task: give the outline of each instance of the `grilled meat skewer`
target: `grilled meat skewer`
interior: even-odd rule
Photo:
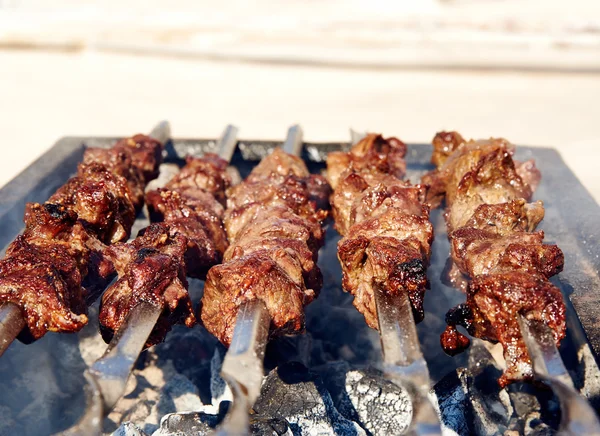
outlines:
[[[302,132],[299,126],[292,126],[282,149],[277,149],[258,164],[243,183],[229,190],[225,223],[230,245],[224,256],[224,263],[211,268],[208,274],[202,301],[201,317],[205,327],[223,343],[230,346],[220,373],[234,391],[234,403],[218,434],[245,434],[248,430],[248,411],[259,396],[264,373],[263,358],[269,335],[300,333],[304,328],[304,307],[316,297],[322,285],[322,275],[316,264],[318,252],[323,243],[324,234],[321,224],[328,212],[322,208],[330,192],[329,184],[321,176],[311,175],[299,155],[302,149]]]
[[[152,225],[142,231],[133,242],[113,245],[108,252],[115,264],[119,278],[103,295],[99,318],[104,339],[108,342],[112,339],[113,333],[121,327],[135,306],[144,301],[154,305],[162,314],[144,347],[149,347],[163,340],[173,324],[181,322],[191,328],[196,321],[188,294],[186,276],[203,279],[210,267],[220,262],[228,244],[222,221],[224,213],[225,191],[232,183],[227,171],[228,162],[214,154],[207,154],[202,157],[188,157],[185,166],[163,187],[146,193],[146,201]],[[236,146],[235,136],[228,136],[227,142],[220,141],[220,153],[230,157],[230,150]]]
[[[138,193],[155,174],[161,158],[162,143],[142,134],[117,142],[111,149],[87,149],[76,176],[72,178],[43,204],[31,203],[26,207],[24,232],[8,247],[6,257],[0,261],[0,303],[10,303],[2,307],[4,312],[20,310],[24,323],[13,322],[5,325],[10,329],[0,334],[4,348],[12,341],[15,332],[20,331],[19,338],[27,343],[42,337],[47,331],[64,332],[77,332],[87,323],[86,306],[94,292],[104,287],[113,272],[112,265],[103,258],[105,244],[123,240],[128,237],[135,217],[135,211],[141,207]]]
[[[429,207],[425,203],[425,188],[402,180],[406,167],[404,157],[407,147],[397,138],[384,139],[381,135],[370,134],[354,145],[348,153],[340,152],[330,153],[327,160],[328,176],[334,189],[331,200],[336,229],[343,237],[338,244],[338,257],[342,266],[344,290],[354,295],[353,305],[363,314],[368,325],[380,331],[385,373],[391,380],[408,389],[411,394],[414,410],[411,428],[419,434],[441,434],[438,416],[426,396],[430,388],[429,372],[420,348],[415,323],[423,319],[423,298],[427,285],[426,272],[434,230],[429,220]]]
[[[228,126],[218,143],[219,155],[207,154],[200,158],[188,157],[186,164],[165,187],[148,192],[146,198],[152,224],[141,231],[137,238],[128,243],[115,244],[109,250],[120,278],[103,294],[99,320],[104,339],[111,342],[104,354],[90,367],[90,374],[101,392],[102,404],[99,414],[110,411],[122,395],[134,364],[143,349],[163,341],[174,324],[181,323],[191,328],[196,322],[188,290],[187,276],[202,277],[202,272],[220,260],[227,245],[221,220],[224,208],[219,201],[223,201],[226,189],[232,183],[226,170],[228,161],[218,156],[230,159],[236,146],[237,127]]]
[[[516,381],[533,379],[533,372],[527,349],[521,333],[519,317],[540,321],[552,329],[557,346],[565,335],[565,307],[560,290],[550,282],[548,278],[562,271],[564,260],[563,253],[556,245],[543,244],[544,232],[534,231],[544,214],[542,202],[527,204],[539,182],[540,174],[532,162],[521,163],[513,161],[514,146],[504,139],[466,141],[456,132],[441,132],[434,139],[434,153],[432,160],[439,168],[423,177],[423,182],[431,186],[428,194],[435,203],[445,197],[447,208],[445,214],[451,246],[452,269],[451,278],[458,286],[466,284],[467,301],[448,312],[446,319],[448,325],[441,339],[444,350],[451,355],[464,350],[469,344],[469,339],[457,331],[456,326],[461,324],[473,336],[503,344],[507,368],[498,383],[503,386]]]
[[[419,185],[413,185],[398,178],[406,166],[403,162],[406,146],[395,138],[385,139],[380,135],[371,134],[355,145],[349,153],[331,153],[328,158],[328,177],[334,188],[331,202],[336,229],[343,237],[338,246],[338,253],[343,273],[343,289],[355,296],[354,305],[364,316],[369,326],[378,329],[378,321],[373,287],[379,286],[387,293],[393,294],[407,292],[413,308],[414,318],[419,322],[423,317],[423,296],[427,285],[426,272],[433,235],[433,228],[429,220],[429,209],[425,202],[425,188]],[[347,159],[340,159],[341,154],[347,155]],[[347,161],[360,163],[347,165]]]
[[[237,310],[244,301],[260,299],[266,306],[271,318],[271,334],[283,334],[299,332],[304,328],[304,306],[312,301],[320,290],[322,278],[316,263],[318,250],[323,244],[324,232],[320,224],[327,215],[326,211],[317,207],[317,199],[326,197],[330,187],[321,176],[311,175],[301,158],[288,154],[281,149],[277,149],[257,166],[243,183],[228,190],[227,209],[224,222],[230,244],[223,258],[223,264],[212,267],[208,274],[202,304],[201,317],[207,329],[227,346],[231,343]]]

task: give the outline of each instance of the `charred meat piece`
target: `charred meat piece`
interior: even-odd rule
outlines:
[[[25,231],[8,247],[5,258],[0,261],[0,303],[11,302],[21,307],[27,326],[19,337],[24,343],[40,338],[47,332],[76,332],[87,323],[87,303],[107,284],[114,274],[114,265],[105,256],[106,244],[128,238],[137,211],[141,206],[143,189],[146,182],[156,175],[162,152],[162,144],[141,134],[119,142],[111,150],[89,149],[84,156],[84,163],[80,164],[77,173],[44,204],[30,203],[25,208]]]
[[[0,261],[0,301],[14,303],[22,309],[27,325],[19,338],[27,343],[40,338],[49,331],[61,332],[78,331],[87,323],[85,293],[81,285],[82,277],[75,259],[69,255],[68,249],[61,244],[44,243],[41,239],[32,244],[23,236],[18,236],[7,251],[7,257]]]
[[[103,242],[112,243],[128,239],[132,225],[135,220],[135,208],[132,200],[132,196],[125,179],[108,171],[102,164],[93,163],[86,165],[80,165],[77,176],[73,177],[54,194],[50,198],[48,202],[65,206],[76,213],[79,221]]]
[[[425,188],[399,179],[404,173],[405,164],[401,159],[406,150],[402,142],[396,139],[385,140],[379,135],[369,135],[353,147],[346,155],[332,153],[328,158],[328,177],[336,187],[331,199],[336,228],[343,237],[338,245],[338,257],[342,266],[344,290],[355,296],[353,304],[363,314],[368,325],[373,328],[378,329],[378,321],[375,300],[376,287],[389,294],[407,293],[412,306],[416,321],[424,319],[423,299],[427,284],[426,271],[429,261],[430,249],[433,238],[433,228],[429,220],[429,207],[424,204]],[[369,165],[359,164],[361,156],[367,156]],[[340,162],[347,162],[346,169],[340,174]]]
[[[516,232],[503,236],[482,230],[464,227],[455,231],[450,235],[451,247],[451,256],[463,274],[471,277],[504,271],[522,270],[541,274],[546,277],[551,277],[561,271],[564,263],[564,257],[562,251],[555,245],[543,244],[544,232]]]
[[[192,328],[196,321],[187,288],[184,256],[187,249],[187,239],[177,232],[171,231],[167,225],[159,223],[150,225],[143,233],[131,242],[115,244],[109,248],[110,254],[113,259],[119,278],[103,295],[99,317],[103,337],[108,342],[127,317],[129,313],[139,302],[144,301],[162,308],[162,313],[146,344],[146,348],[163,341],[173,324],[180,323]]]
[[[228,246],[227,235],[223,226],[225,190],[231,185],[231,180],[226,171],[228,162],[213,154],[208,154],[201,158],[188,157],[186,164],[176,176],[164,188],[147,192],[146,201],[152,222],[165,222],[172,229],[187,238],[187,249],[185,254],[187,274],[191,277],[204,278],[210,267],[221,262],[224,253]]]
[[[226,196],[225,195],[227,189],[231,184],[231,179],[226,170],[229,163],[217,155],[211,153],[199,158],[188,156],[186,160],[186,164],[174,178],[167,183],[165,189],[176,191],[183,195],[193,198],[198,192],[211,194],[220,204],[225,205]]]
[[[159,167],[162,161],[163,144],[156,140],[146,135],[138,134],[131,137],[120,140],[113,147],[113,149],[124,152],[131,156],[132,165],[136,168],[136,171],[141,171],[145,185],[146,184],[157,177],[159,173]]]
[[[455,330],[457,325],[461,325],[473,336],[502,344],[507,367],[499,381],[501,387],[516,381],[531,380],[533,376],[530,359],[518,323],[518,316],[522,315],[529,319],[544,322],[553,330],[557,347],[565,335],[565,307],[560,290],[550,283],[545,277],[527,272],[514,271],[503,273],[477,276],[473,280],[467,292],[467,300],[465,304],[451,310],[446,317],[447,327],[441,338],[442,345],[449,354],[455,354],[468,346],[468,339]]]
[[[257,299],[263,301],[271,317],[271,330],[281,334],[297,333],[304,329],[304,306],[313,300],[315,292],[305,288],[298,266],[292,263],[291,268],[282,268],[278,259],[290,262],[290,254],[283,248],[274,247],[270,249],[257,250],[247,255],[235,258],[212,268],[209,272],[205,286],[201,315],[204,326],[226,346],[231,343],[239,306],[245,302]],[[293,278],[289,273],[290,269],[295,273]]]
[[[322,275],[316,264],[318,251],[323,243],[324,233],[320,223],[327,217],[327,212],[321,208],[331,188],[322,177],[310,175],[302,159],[276,149],[273,153],[261,161],[243,183],[228,190],[227,210],[225,214],[225,226],[230,244],[224,256],[224,263],[211,268],[207,276],[201,310],[201,318],[208,331],[226,345],[230,345],[239,307],[246,302],[257,299],[263,301],[271,317],[271,335],[301,332],[304,328],[304,307],[316,297],[322,285]]]
[[[406,169],[406,163],[404,159],[406,152],[406,145],[401,141],[395,137],[385,138],[381,135],[373,134],[369,134],[362,140],[352,147],[351,153],[341,152],[333,152],[328,154],[327,161],[327,174],[328,180],[334,190],[336,190],[342,174],[349,168],[353,168],[355,171],[360,172],[365,169],[371,169],[378,173],[388,174],[397,178],[401,178],[405,175]]]
[[[132,155],[123,149],[109,148],[88,148],[84,154],[83,165],[91,165],[95,163],[103,166],[111,173],[121,177],[126,180],[131,196],[131,200],[136,210],[139,211],[143,205],[145,180],[142,170],[133,164]]]
[[[467,291],[467,302],[449,311],[446,320],[448,326],[441,338],[442,347],[451,356],[467,348],[470,341],[456,329],[457,324],[465,327],[470,335],[503,344],[507,368],[499,382],[501,386],[520,380],[529,380],[532,376],[531,363],[519,329],[518,317],[523,316],[544,322],[553,329],[557,345],[565,334],[565,308],[561,293],[548,279],[563,270],[564,256],[558,246],[543,244],[544,232],[534,231],[545,215],[542,202],[527,203],[540,181],[540,174],[532,161],[521,163],[513,161],[514,146],[503,139],[493,139],[478,141],[466,141],[456,132],[443,132],[435,135],[432,161],[438,168],[422,178],[429,188],[428,197],[432,202],[439,203],[445,198],[447,208],[445,214],[451,246],[452,271],[451,282]]]

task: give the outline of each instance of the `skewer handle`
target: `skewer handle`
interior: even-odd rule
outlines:
[[[414,434],[422,436],[429,435],[442,435],[438,416],[430,401],[427,394],[430,388],[430,381],[428,368],[420,347],[410,301],[406,293],[392,296],[386,294],[379,286],[375,286],[374,291],[382,349],[385,375],[396,384],[408,390],[413,404],[413,416],[411,427]]]
[[[354,130],[355,129],[350,128],[351,143],[354,144],[358,143],[358,142],[364,138],[367,134],[366,132],[362,132]]]
[[[548,326],[541,322],[529,320],[523,316],[519,316],[520,329],[524,339],[532,363],[534,374],[537,378],[548,383],[560,401],[562,414],[561,419],[561,430],[563,434],[576,435],[582,434],[589,435],[600,435],[600,423],[598,417],[589,403],[575,388],[572,380],[567,371],[556,347],[553,332]]]
[[[0,357],[15,339],[24,327],[25,327],[26,323],[20,308],[14,304],[11,303],[7,303],[0,306]]]
[[[263,363],[270,325],[270,316],[264,303],[260,300],[252,300],[242,305],[238,312],[232,341],[223,363],[221,374],[228,381],[232,380],[238,383],[246,394],[251,406],[259,396],[263,378]]]

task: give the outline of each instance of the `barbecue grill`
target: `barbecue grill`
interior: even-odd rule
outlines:
[[[260,395],[249,421],[253,434],[398,434],[408,429],[412,408],[410,392],[386,379],[378,333],[368,327],[352,305],[350,296],[341,291],[341,273],[335,250],[339,236],[329,224],[319,262],[325,279],[321,296],[306,309],[307,335],[277,338],[268,345],[265,358],[266,374]],[[444,434],[492,434],[512,431],[529,434],[557,431],[561,418],[560,398],[544,385],[515,384],[501,391],[496,383],[503,362],[498,347],[474,339],[470,353],[452,358],[445,355],[439,345],[439,334],[443,331],[446,311],[464,299],[464,295],[442,281],[449,247],[441,209],[432,211],[435,236],[428,275],[431,288],[425,296],[425,320],[416,328],[434,387],[428,395],[438,407]],[[190,329],[176,325],[165,341],[141,354],[124,394],[102,425],[105,433],[170,435],[209,433],[226,417],[233,395],[219,374],[226,350],[200,326]],[[553,149],[518,147],[516,157],[521,160],[534,158],[544,177],[534,197],[545,200],[546,216],[542,225],[548,241],[557,243],[565,253],[565,271],[552,281],[574,302],[577,312],[569,303],[567,337],[561,345],[560,355],[575,386],[596,410],[600,407],[600,371],[597,365],[598,333],[592,324],[599,310],[593,303],[600,292],[600,250],[593,218],[600,218],[600,209]],[[81,419],[94,394],[84,372],[107,349],[97,330],[98,302],[90,308],[90,323],[77,335],[49,334],[30,346],[14,342],[0,359],[0,434],[46,434],[64,431]],[[22,230],[22,212],[27,201],[43,202],[74,173],[86,147],[110,147],[115,138],[65,138],[0,191],[0,246],[5,246]],[[162,172],[182,163],[186,154],[199,155],[217,150],[216,141],[205,139],[176,139],[168,143]],[[241,140],[231,161],[243,177],[280,142]],[[305,143],[302,155],[312,173],[322,171],[328,151],[348,150],[349,142],[334,143]],[[431,147],[427,145],[408,145],[407,178],[417,182],[430,166]],[[190,279],[190,292],[194,302],[199,302],[204,282]],[[137,218],[132,234],[149,224],[144,213]],[[547,355],[550,350],[540,349],[539,356]],[[572,413],[580,410],[575,402]]]

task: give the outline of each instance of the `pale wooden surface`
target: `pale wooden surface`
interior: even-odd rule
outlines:
[[[126,56],[88,52],[72,54],[0,51],[0,130],[2,137],[0,168],[0,184],[4,184],[63,135],[127,135],[148,129],[159,120],[167,118],[172,122],[174,135],[183,137],[200,136],[216,137],[227,123],[237,123],[241,137],[283,138],[288,124],[302,123],[306,140],[342,140],[347,138],[349,127],[378,131],[414,142],[428,142],[439,129],[455,129],[470,137],[504,136],[515,143],[556,147],[598,201],[600,193],[598,106],[600,99],[600,81],[598,75],[491,72],[378,71],[372,70],[281,66],[226,62],[195,61],[167,58]]]

